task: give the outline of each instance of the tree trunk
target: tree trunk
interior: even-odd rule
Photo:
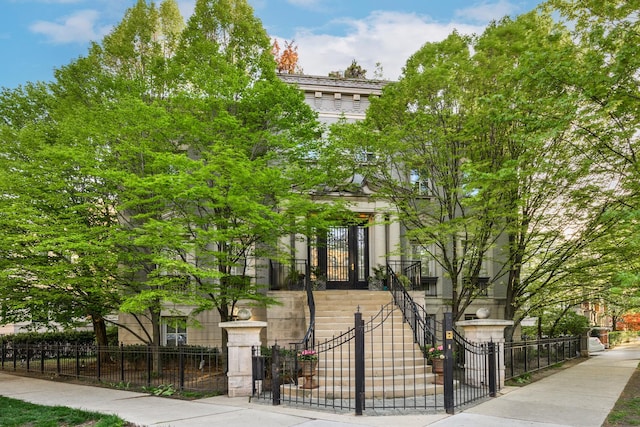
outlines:
[[[106,346],[109,344],[107,335],[106,324],[104,319],[101,315],[97,314],[93,314],[89,317],[91,317],[93,328],[96,338],[96,344],[99,346]]]
[[[95,314],[90,316],[92,321],[93,327],[94,332],[96,337],[96,343],[99,348],[103,348],[109,345],[108,340],[106,327],[106,323],[103,317],[99,314]],[[98,351],[101,363],[108,363],[110,360],[110,356],[108,351]]]
[[[152,324],[152,339],[151,348],[153,364],[153,371],[160,376],[162,372],[162,366],[161,359],[159,353],[159,349],[161,345],[161,342],[160,305],[149,308]]]

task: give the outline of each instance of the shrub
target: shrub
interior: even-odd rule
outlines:
[[[24,344],[51,344],[60,343],[85,344],[95,344],[95,334],[91,331],[63,331],[61,332],[46,332],[42,333],[34,332],[22,333],[7,335],[0,338],[0,341],[5,343]]]
[[[608,333],[608,337],[610,346],[614,346],[623,343],[629,342],[633,339],[637,338],[639,334],[637,331],[613,331]]]

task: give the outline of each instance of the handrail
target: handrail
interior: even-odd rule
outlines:
[[[305,288],[307,299],[307,304],[309,308],[309,324],[306,332],[303,338],[300,341],[289,343],[295,346],[297,352],[299,350],[313,348],[315,343],[315,301],[313,293],[313,285],[310,279],[310,268],[307,262],[305,262],[304,288]]]
[[[387,265],[387,272],[389,280],[389,289],[393,296],[395,304],[401,309],[404,319],[410,326],[414,334],[414,342],[418,343],[426,357],[427,346],[435,346],[437,342],[435,327],[431,327],[428,323],[428,316],[425,309],[414,301],[405,288],[394,271],[391,266]]]
[[[310,278],[310,269],[308,263],[305,262],[305,278],[304,285],[307,296],[307,304],[309,308],[309,326],[302,340],[297,342],[289,343],[295,346],[296,354],[303,350],[315,347],[315,302],[313,294],[312,285]],[[298,371],[299,365],[298,357],[294,357],[294,367],[296,372]],[[298,384],[297,376],[294,381]]]
[[[302,341],[305,349],[309,348],[309,341],[311,341],[311,346],[313,347],[315,340],[315,302],[312,287],[312,283],[310,279],[310,274],[307,272],[305,282],[305,288],[307,296],[307,304],[309,308],[309,325],[304,337]],[[309,269],[308,263],[307,265],[307,270]]]

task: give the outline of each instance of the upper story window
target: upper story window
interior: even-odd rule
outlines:
[[[433,194],[432,185],[429,179],[418,171],[416,170],[411,170],[409,176],[409,180],[411,185],[414,190],[416,195],[421,196],[427,196]]]
[[[436,260],[434,256],[435,252],[435,245],[429,245],[426,247],[422,244],[415,242],[411,242],[412,255],[412,259],[421,261],[421,275],[427,277],[432,277],[437,276],[436,269]]]
[[[363,149],[356,152],[355,153],[355,161],[361,164],[366,164],[373,163],[376,159],[376,155],[374,152],[366,150],[367,149]]]

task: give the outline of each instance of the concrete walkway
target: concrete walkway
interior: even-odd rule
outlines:
[[[163,426],[184,427],[210,426],[243,427],[249,425],[264,427],[284,427],[288,426],[319,427],[391,426],[420,427],[429,425],[435,427],[490,427],[500,426],[519,427],[544,427],[563,426],[600,427],[640,361],[640,341],[595,354],[588,360],[524,387],[502,389],[502,395],[452,416],[444,414],[430,415],[358,416],[272,406],[248,402],[248,398],[230,398],[222,396],[191,401],[155,397],[146,394],[35,379],[0,373],[0,395],[46,405],[60,405],[100,412],[117,414],[124,419],[142,426]]]

